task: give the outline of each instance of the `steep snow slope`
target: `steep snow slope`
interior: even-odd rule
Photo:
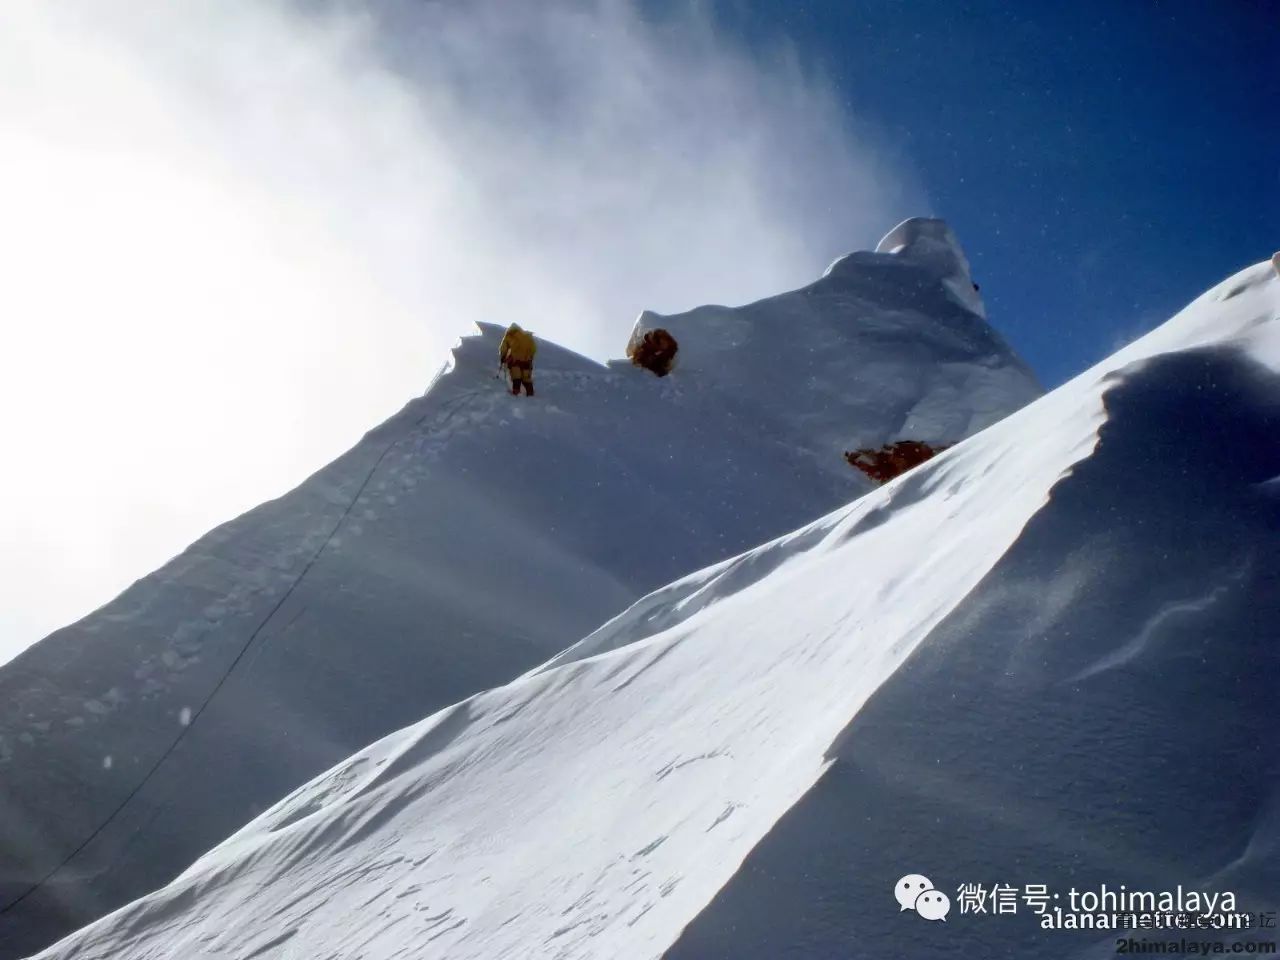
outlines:
[[[676,582],[640,602],[551,663],[385,738],[304,786],[197,862],[173,883],[66,939],[41,957],[627,957],[678,956],[1060,956],[1091,945],[1022,917],[958,916],[938,925],[898,911],[892,886],[903,873],[933,874],[945,889],[964,881],[1233,889],[1245,910],[1275,905],[1277,892],[1276,712],[1280,483],[1280,283],[1264,264],[1211,291],[1157,331],[1051,394],[879,491],[777,540]]]
[[[1280,910],[1280,710],[1275,706],[1280,674],[1280,283],[1267,269],[1255,267],[1210,292],[1182,316],[1086,378],[1111,369],[1097,448],[1062,480],[1003,557],[854,718],[826,752],[832,764],[814,789],[782,819],[667,955],[670,960],[841,956],[1113,957],[1121,936],[1169,953],[1185,937],[1193,946],[1276,941],[1275,931],[1044,931],[1024,900],[1017,916],[951,915],[944,926],[898,915],[887,891],[906,873],[923,873],[956,901],[960,884],[1048,885],[1067,904],[1069,890],[1234,892],[1240,912]],[[1051,410],[1056,394],[1025,414],[1028,421]]]
[[[940,223],[911,222],[899,229],[942,238],[953,253],[944,265],[909,245],[895,254],[855,255],[853,267],[795,294],[743,308],[693,312],[706,339],[685,344],[686,368],[661,381],[626,364],[603,367],[545,342],[538,353],[538,397],[516,402],[493,379],[498,328],[488,326],[458,346],[453,367],[404,410],[293,492],[217,530],[98,612],[46,640],[0,670],[0,958],[23,954],[172,878],[193,859],[296,786],[381,735],[534,666],[656,586],[810,520],[868,487],[839,457],[842,448],[901,430],[908,410],[949,406],[952,441],[1037,395],[1033,379],[973,311],[950,293],[962,255]],[[854,401],[843,399],[854,377],[866,387]],[[980,381],[973,399],[955,391]]]
[[[681,346],[676,368],[733,395],[769,435],[802,434],[805,452],[821,464],[840,463],[844,452],[904,438],[945,445],[979,431],[1009,413],[1010,391],[1035,380],[983,318],[983,306],[970,277],[967,260],[946,223],[938,220],[911,219],[892,230],[873,253],[855,252],[833,263],[821,279],[806,287],[740,308],[706,306],[675,316],[643,312],[632,337],[658,326],[672,332]],[[791,398],[799,391],[809,399],[800,411],[778,398]]]

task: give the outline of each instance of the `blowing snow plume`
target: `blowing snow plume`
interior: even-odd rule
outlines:
[[[29,468],[5,472],[0,495],[25,507],[6,516],[0,574],[17,600],[0,612],[0,660],[112,595],[221,520],[294,484],[420,390],[455,338],[475,320],[520,321],[598,358],[615,351],[642,305],[670,311],[709,301],[739,303],[802,283],[839,252],[869,244],[884,225],[925,207],[900,165],[884,164],[876,135],[848,117],[822,80],[801,67],[785,48],[747,50],[690,7],[655,16],[633,3],[451,3],[119,2],[54,4],[17,0],[0,10],[0,200],[7,228],[0,237],[0,311],[7,317],[11,366],[0,379],[0,404],[24,414],[7,422],[9,459]],[[83,483],[83,464],[93,463],[93,485]]]

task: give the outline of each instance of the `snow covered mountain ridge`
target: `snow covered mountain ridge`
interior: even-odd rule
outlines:
[[[0,958],[20,956],[169,881],[200,855],[297,786],[393,730],[532,669],[657,587],[812,521],[871,488],[843,459],[843,451],[903,437],[952,443],[997,421],[1041,393],[1029,371],[986,324],[959,245],[938,221],[909,221],[893,232],[892,249],[846,256],[810,286],[740,308],[704,307],[659,320],[681,339],[680,368],[661,380],[626,363],[597,364],[544,341],[537,360],[538,397],[517,403],[492,376],[500,326],[481,325],[424,395],[292,492],[219,528],[106,606],[0,667]]]
[[[579,643],[505,685],[470,696],[368,746],[290,794],[165,886],[65,939],[41,958],[276,957],[656,957],[1107,956],[1116,949],[1109,933],[1044,930],[1035,916],[952,915],[940,924],[900,910],[893,888],[902,875],[924,873],[946,891],[962,883],[1228,891],[1242,910],[1274,910],[1280,897],[1275,620],[1280,613],[1280,278],[1262,263],[1215,287],[1160,328],[1051,393],[897,480],[785,535],[678,580],[642,599]]]

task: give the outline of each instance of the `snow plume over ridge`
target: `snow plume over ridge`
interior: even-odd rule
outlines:
[[[0,661],[111,596],[224,518],[291,487],[416,393],[463,323],[517,318],[597,359],[616,352],[628,322],[645,303],[670,311],[712,299],[740,303],[801,283],[839,251],[870,243],[880,226],[925,205],[906,171],[786,49],[749,51],[691,8],[661,14],[622,0],[361,4],[283,0],[47,2],[14,0],[0,8],[0,201],[8,228],[0,238],[0,312],[8,319],[9,355],[25,357],[0,377],[0,405],[26,414],[9,422],[9,457],[40,468],[4,473],[0,495],[25,507],[3,519],[0,574],[16,599],[0,610]],[[80,481],[85,460],[96,464],[91,492]]]
[[[297,790],[161,889],[55,945],[42,958],[258,956],[277,949],[308,956],[748,957],[866,955],[956,956],[1096,955],[1105,944],[990,915],[930,925],[897,910],[892,885],[918,869],[947,886],[968,879],[1145,886],[1232,890],[1245,909],[1275,908],[1277,842],[1274,690],[1280,674],[1272,627],[1280,611],[1277,501],[1280,351],[1280,281],[1264,263],[1213,289],[1155,332],[994,426],[845,508],[644,598],[574,653],[384,738]]]

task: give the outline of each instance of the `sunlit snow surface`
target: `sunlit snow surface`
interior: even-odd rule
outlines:
[[[202,858],[174,882],[65,940],[42,957],[179,957],[654,957],[808,957],[1113,955],[1112,939],[1039,931],[1030,917],[953,916],[938,924],[898,910],[891,886],[904,873],[924,873],[945,889],[966,881],[1234,890],[1244,909],[1275,909],[1280,883],[1276,795],[1278,558],[1280,283],[1269,265],[1255,266],[1210,291],[1158,330],[1035,403],[897,481],[793,533],[660,589],[545,666],[386,737],[304,786]]]
[[[380,737],[536,666],[662,584],[803,525],[871,488],[841,453],[911,433],[954,442],[1039,396],[1034,378],[981,318],[962,255],[944,224],[916,220],[896,230],[909,241],[895,254],[854,253],[808,287],[740,308],[708,307],[664,319],[682,340],[681,367],[664,380],[624,363],[602,366],[543,340],[538,353],[536,397],[513,399],[495,376],[500,323],[461,340],[451,365],[421,397],[297,489],[217,529],[111,603],[0,668],[0,907],[23,900],[0,914],[0,960],[22,956],[172,879],[202,854],[296,787]]]

